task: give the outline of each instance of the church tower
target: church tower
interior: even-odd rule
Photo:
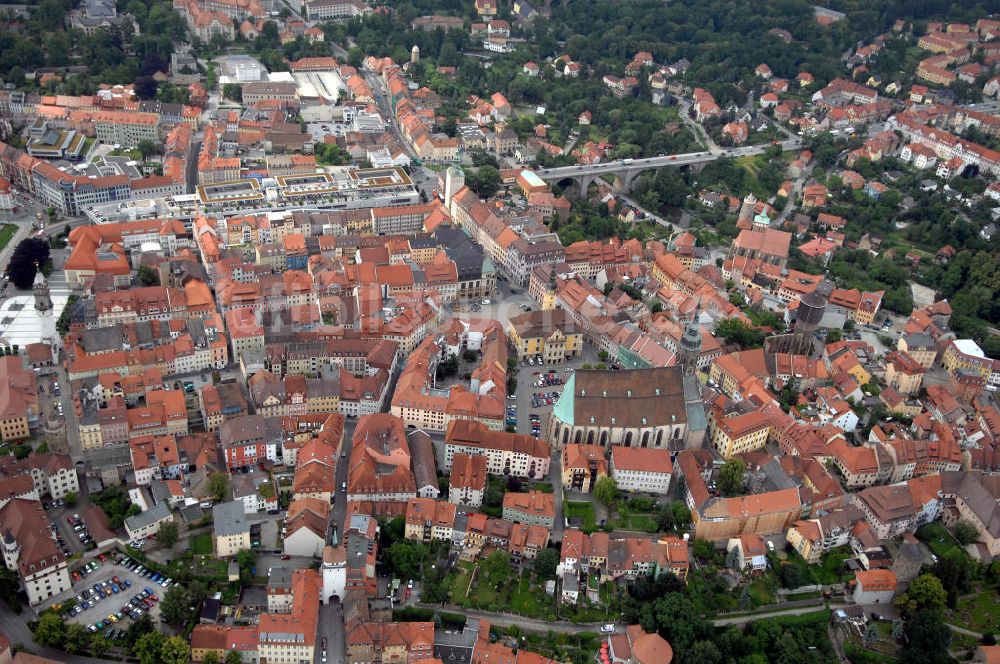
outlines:
[[[40,321],[40,341],[49,345],[53,353],[53,359],[57,360],[57,351],[59,343],[59,338],[56,328],[52,301],[47,281],[44,276],[40,267],[37,267],[33,287],[35,303],[34,307],[38,313]]]
[[[696,308],[692,319],[685,327],[680,343],[678,357],[679,364],[682,366],[686,375],[692,375],[696,372],[701,349],[702,341],[701,333],[699,324],[700,312],[700,303]]]

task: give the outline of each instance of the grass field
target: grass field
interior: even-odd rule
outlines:
[[[213,550],[212,538],[210,533],[201,533],[191,537],[191,543],[192,553],[196,555],[211,555]]]
[[[933,522],[923,526],[916,531],[916,536],[930,548],[938,557],[942,557],[958,545],[955,540],[945,526],[939,522]]]
[[[197,575],[221,578],[226,579],[228,567],[227,561],[204,557],[196,557],[194,560],[194,573]]]
[[[565,501],[564,506],[565,518],[581,518],[581,530],[587,533],[592,532],[597,529],[597,525],[595,512],[593,504],[589,502],[573,501]]]
[[[979,632],[996,632],[1000,627],[1000,603],[995,590],[989,589],[969,598],[960,599],[956,608],[953,612],[955,618],[949,622],[964,628]]]
[[[14,236],[18,228],[15,224],[3,224],[0,228],[0,250],[6,247]]]
[[[777,584],[773,577],[760,576],[753,580],[749,587],[749,594],[757,606],[773,604],[776,600],[774,590]]]
[[[620,517],[617,521],[617,527],[621,529],[652,533],[658,532],[658,526],[654,518],[650,514],[638,513],[632,513]]]
[[[468,592],[472,576],[472,571],[473,567],[470,563],[460,562],[458,566],[457,574],[452,581],[451,592],[452,601],[456,601],[465,598]]]

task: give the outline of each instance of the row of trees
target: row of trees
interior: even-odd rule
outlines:
[[[643,577],[630,586],[625,603],[625,622],[639,622],[645,631],[658,633],[669,641],[674,650],[674,661],[680,664],[721,664],[725,662],[739,662],[743,664],[764,664],[769,662],[802,663],[833,663],[837,660],[827,636],[825,614],[757,621],[744,627],[733,626],[717,630],[703,616],[711,611],[712,596],[728,596],[725,584],[716,572],[709,572],[712,580],[693,573],[687,585],[672,575],[666,574],[655,578]]]

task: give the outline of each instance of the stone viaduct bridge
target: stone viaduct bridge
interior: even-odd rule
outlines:
[[[763,153],[770,145],[762,145],[728,149],[716,149],[706,152],[700,152],[635,159],[625,159],[589,165],[579,165],[538,169],[533,172],[542,180],[550,184],[572,182],[578,192],[586,192],[588,188],[596,179],[611,175],[614,190],[626,193],[630,190],[632,184],[639,175],[646,171],[669,167],[689,167],[698,169],[724,156],[736,157],[757,155]],[[801,149],[801,139],[794,138],[775,143],[785,151]]]

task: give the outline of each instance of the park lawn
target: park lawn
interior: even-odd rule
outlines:
[[[453,601],[459,600],[465,598],[468,592],[472,577],[472,573],[468,563],[461,562],[451,585],[451,596]]]
[[[995,590],[991,589],[979,593],[972,597],[960,599],[955,610],[951,612],[955,617],[950,621],[960,627],[979,632],[996,632],[1000,626],[1000,605],[997,601],[997,594]]]
[[[510,587],[509,605],[512,612],[529,617],[541,617],[546,608],[554,610],[554,606],[546,607],[542,603],[549,598],[541,588],[533,588],[530,577],[526,574],[521,576],[516,586]]]
[[[944,525],[939,522],[933,522],[920,527],[916,533],[917,537],[929,547],[933,553],[939,557],[943,557],[950,551],[959,545]]]
[[[597,529],[596,517],[594,507],[592,503],[583,501],[565,501],[564,506],[565,518],[581,518],[581,530],[587,533],[592,532]]]
[[[656,533],[659,529],[656,521],[651,514],[637,513],[631,513],[618,519],[618,527],[622,529],[651,533]]]
[[[498,605],[498,594],[504,592],[502,588],[498,590],[487,583],[483,583],[481,579],[477,577],[476,581],[471,590],[468,596],[471,601],[473,606],[485,607]]]
[[[201,576],[217,577],[226,578],[228,571],[228,563],[224,560],[202,557],[197,557],[195,560],[195,574]]]
[[[212,538],[210,533],[200,533],[192,537],[191,540],[192,553],[196,555],[211,555],[213,551],[213,547]]]
[[[0,229],[0,250],[7,246],[17,231],[18,227],[14,224],[4,224]]]

